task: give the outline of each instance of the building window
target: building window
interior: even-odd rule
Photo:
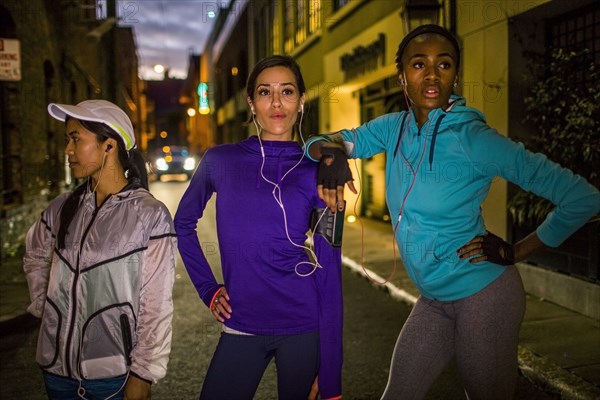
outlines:
[[[298,0],[296,4],[296,21],[297,25],[296,34],[296,38],[295,42],[297,45],[302,43],[306,40],[307,34],[307,30],[308,26],[307,19],[308,8],[306,4],[308,0]]]
[[[308,0],[308,27],[309,35],[314,33],[320,28],[321,24],[321,0]]]
[[[107,0],[81,0],[79,3],[80,20],[83,22],[91,22],[106,19],[107,15],[107,9],[106,11],[107,4]]]
[[[295,48],[303,43],[321,27],[321,0],[286,0],[284,13],[285,19],[284,42],[284,50],[287,54],[292,53]]]
[[[285,17],[285,28],[284,49],[287,54],[291,53],[295,46],[296,15],[295,8],[295,0],[286,0]]]
[[[273,1],[271,4],[272,9],[271,11],[273,19],[272,44],[272,54],[279,54],[281,51],[281,14],[278,6],[279,2]]]
[[[333,4],[334,8],[334,11],[338,11],[339,10],[343,7],[347,5],[350,1],[351,0],[334,0]]]
[[[581,55],[581,62],[575,63],[581,68],[573,75],[574,84],[581,86],[589,84],[596,84],[596,82],[591,82],[591,77],[589,76],[588,67],[591,61],[600,62],[600,8],[592,6],[578,10],[572,13],[566,14],[556,18],[548,20],[547,25],[548,38],[549,46],[546,48],[556,49],[560,48],[566,51],[579,53],[586,49],[590,52]]]

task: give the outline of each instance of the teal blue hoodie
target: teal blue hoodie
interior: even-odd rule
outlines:
[[[451,108],[431,110],[428,120],[419,130],[411,112],[403,112],[386,114],[351,130],[339,131],[350,158],[367,158],[382,152],[386,153],[386,198],[402,260],[409,274],[424,297],[444,301],[450,301],[467,297],[479,291],[501,275],[505,267],[487,261],[471,264],[468,259],[460,259],[456,251],[475,236],[484,234],[486,229],[482,215],[481,206],[495,178],[501,177],[553,202],[557,207],[535,231],[546,246],[556,247],[600,211],[600,192],[581,177],[549,160],[543,155],[527,151],[522,144],[513,142],[488,126],[482,113],[477,110],[466,106],[463,98],[453,96]],[[327,136],[317,136],[311,140],[332,140]]]

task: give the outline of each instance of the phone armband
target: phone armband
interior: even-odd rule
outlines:
[[[333,212],[328,208],[317,208],[313,209],[310,219],[310,227],[314,234],[318,234],[325,238],[330,245],[334,247],[341,247],[342,243],[343,228],[345,211],[345,206],[344,210]]]

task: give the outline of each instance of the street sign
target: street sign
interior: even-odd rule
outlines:
[[[20,44],[19,40],[13,39],[0,38],[0,81],[21,81],[21,63]]]

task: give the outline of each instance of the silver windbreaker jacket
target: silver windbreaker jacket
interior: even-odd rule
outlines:
[[[95,193],[88,193],[77,211],[69,228],[64,249],[57,249],[56,237],[58,233],[60,211],[68,193],[55,198],[28,232],[24,263],[32,304],[27,308],[30,313],[42,319],[37,348],[36,361],[47,372],[76,379],[96,379],[119,376],[130,372],[152,383],[165,376],[171,346],[173,305],[172,296],[176,258],[176,244],[175,233],[169,211],[145,189],[130,186],[119,193],[108,197],[100,207],[95,207]]]

